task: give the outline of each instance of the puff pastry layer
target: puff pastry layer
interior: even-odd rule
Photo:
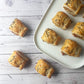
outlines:
[[[65,6],[63,6],[65,10],[69,13],[74,16],[78,14],[82,6],[81,0],[67,0],[67,2],[63,5]]]
[[[24,68],[25,64],[27,63],[29,59],[23,55],[23,53],[19,51],[14,51],[8,60],[8,61],[11,65],[15,67],[19,67],[20,70]]]
[[[71,20],[69,16],[63,12],[61,11],[60,11],[52,18],[52,22],[58,27],[63,29],[67,29],[70,25],[72,21]]]
[[[79,44],[76,42],[72,40],[66,39],[68,40],[65,40],[64,44],[61,49],[61,51],[63,55],[67,55],[77,57],[79,57],[81,52],[81,48]]]
[[[46,77],[51,78],[52,73],[53,75],[54,70],[47,62],[42,59],[40,59],[37,63],[35,67],[35,70],[40,74],[44,76],[48,76]]]
[[[61,38],[61,37],[56,34],[56,32],[48,28],[49,29],[46,29],[44,33],[41,38],[42,38],[42,40],[46,42],[51,44],[56,45],[60,42]]]
[[[84,22],[78,22],[75,26],[73,30],[72,29],[72,33],[74,36],[84,40]]]
[[[20,20],[16,19],[15,19],[12,24],[11,24],[9,28],[13,33],[22,37],[23,37],[28,30],[28,28],[24,26],[24,25]]]

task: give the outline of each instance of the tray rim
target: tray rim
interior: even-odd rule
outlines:
[[[65,64],[64,63],[59,61],[60,60],[55,59],[42,50],[38,47],[36,40],[36,35],[41,24],[49,10],[55,0],[52,0],[50,4],[46,10],[46,11],[42,17],[40,21],[35,30],[34,37],[34,43],[38,50],[42,52],[42,54],[46,55],[48,57],[59,64],[67,68],[72,69],[78,69],[84,66],[84,65],[82,65],[78,67],[71,67]]]

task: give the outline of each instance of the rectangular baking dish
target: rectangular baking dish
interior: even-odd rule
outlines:
[[[82,14],[84,9],[82,9],[80,13],[78,14],[80,15],[75,16],[75,17],[69,14],[63,9],[63,4],[67,1],[65,0],[52,0],[52,1],[51,5],[50,5],[42,19],[35,32],[34,39],[36,47],[43,53],[44,53],[48,56],[52,58],[55,62],[57,62],[62,65],[68,68],[72,69],[76,69],[82,67],[84,64],[84,51],[83,53],[84,49],[83,50],[84,46],[84,41],[78,38],[73,37],[72,32],[71,32],[74,26],[77,22],[82,21],[83,23],[84,19],[83,17],[82,19]],[[63,56],[61,53],[61,48],[63,44],[65,39],[71,39],[79,43],[82,47],[82,52],[80,57],[76,57],[68,56],[69,55]],[[60,28],[58,28],[53,24],[51,19],[53,18],[58,11],[62,11],[68,14],[72,20],[73,22],[69,29],[65,30],[63,30]],[[56,46],[54,46],[51,44],[47,44],[47,43],[42,41],[41,36],[42,36],[44,32],[47,28],[49,28],[57,32],[62,38],[62,40],[60,44]]]

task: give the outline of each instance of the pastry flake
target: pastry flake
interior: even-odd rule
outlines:
[[[28,30],[28,28],[24,26],[24,25],[19,19],[15,19],[12,24],[11,24],[9,28],[13,33],[22,37],[23,37]]]
[[[36,63],[35,69],[38,73],[44,76],[48,76],[46,77],[51,78],[52,73],[53,75],[54,70],[45,60],[41,59],[39,61],[38,59],[37,65]]]
[[[63,8],[70,14],[74,16],[76,16],[79,12],[82,7],[82,5],[81,0],[66,0],[68,1],[64,4]]]
[[[71,22],[72,22],[69,16],[63,12],[61,11],[59,11],[52,19],[52,21],[56,26],[65,30],[66,29],[70,26]]]
[[[72,40],[66,39],[68,40],[65,40],[64,44],[61,49],[61,51],[63,55],[67,55],[77,57],[79,57],[81,52],[81,48],[79,44],[76,42]]]
[[[56,34],[56,32],[48,28],[49,29],[46,29],[41,38],[42,38],[42,40],[46,42],[54,45],[58,45],[59,41],[60,43],[61,37]]]
[[[18,51],[14,51],[10,57],[9,57],[8,61],[11,65],[15,67],[19,67],[20,70],[24,68],[25,64],[27,63],[29,59],[25,56],[24,56],[22,52]]]
[[[84,22],[78,22],[75,26],[73,30],[72,29],[72,33],[74,36],[84,40]]]

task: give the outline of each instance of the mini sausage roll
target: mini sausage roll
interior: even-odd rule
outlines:
[[[67,2],[63,5],[65,6],[63,6],[66,11],[70,14],[74,16],[76,16],[79,12],[82,7],[82,5],[81,0],[67,0]]]
[[[56,32],[48,28],[49,29],[46,29],[44,33],[41,38],[42,38],[42,40],[46,42],[54,45],[58,45],[59,41],[60,43],[61,37],[56,34]]]
[[[46,77],[51,78],[52,73],[53,75],[54,70],[47,62],[42,59],[40,59],[37,63],[35,67],[35,70],[40,74],[44,76],[48,76]]]
[[[65,40],[64,44],[61,49],[61,51],[63,55],[67,55],[77,57],[79,57],[81,52],[81,48],[79,44],[76,42],[72,40],[66,39],[68,40]]]
[[[75,26],[73,30],[72,29],[72,33],[74,36],[84,40],[84,22],[78,22]]]
[[[11,24],[9,28],[13,33],[22,37],[23,37],[28,30],[28,28],[24,26],[24,25],[20,20],[16,19],[15,19],[12,24]]]
[[[23,53],[19,51],[14,51],[8,60],[8,61],[11,65],[15,67],[19,67],[20,70],[24,68],[25,64],[27,63],[29,59],[23,55]]]
[[[59,11],[54,17],[53,19],[52,17],[52,21],[56,26],[65,30],[66,29],[70,26],[71,22],[71,20],[68,15],[63,12]]]

